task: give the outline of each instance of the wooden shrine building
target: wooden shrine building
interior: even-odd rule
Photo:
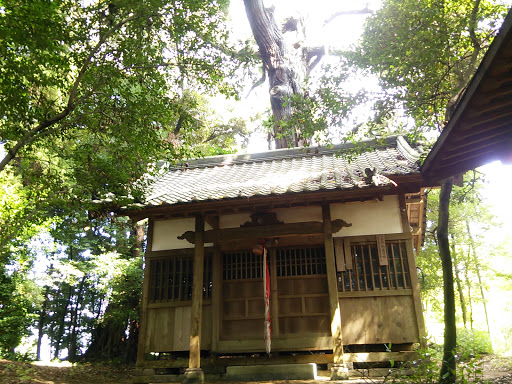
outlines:
[[[421,150],[412,146],[402,137],[393,137],[380,142],[363,142],[367,151],[353,152],[353,145],[340,145],[329,148],[283,149],[257,154],[215,156],[189,162],[171,170],[154,183],[142,208],[127,212],[135,219],[149,218],[138,361],[139,366],[166,368],[188,367],[186,374],[201,376],[203,368],[220,372],[226,365],[235,365],[309,362],[332,365],[335,378],[350,362],[381,361],[406,359],[414,344],[422,341],[424,326],[413,248],[421,243],[423,217],[422,178],[418,168]],[[264,340],[263,257],[255,249],[264,246],[267,252],[270,279],[271,355],[266,357]]]

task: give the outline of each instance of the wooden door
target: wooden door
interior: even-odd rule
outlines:
[[[323,336],[330,336],[329,303],[324,246],[315,246],[313,247],[293,247],[277,248],[275,252],[275,270],[277,286],[277,315],[279,338],[285,338],[298,335],[302,337]]]
[[[223,268],[222,291],[223,295],[221,313],[220,340],[261,340],[263,333],[264,307],[263,296],[262,269],[262,256],[253,254],[251,251],[239,251],[237,252],[225,252],[222,256]]]
[[[310,246],[308,247],[286,247],[276,248],[269,251],[269,263],[272,285],[271,305],[272,325],[272,350],[312,350],[327,349],[331,347],[330,335],[329,302],[326,271],[325,254],[323,246]],[[262,255],[255,255],[249,251],[241,252],[226,252],[222,254],[223,267],[221,317],[220,322],[219,343],[221,351],[240,352],[251,352],[264,350],[263,337],[264,306],[262,272]]]

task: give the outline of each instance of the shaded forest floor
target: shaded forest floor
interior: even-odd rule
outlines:
[[[132,384],[133,366],[100,364],[78,364],[73,366],[64,364],[52,365],[44,365],[33,363],[17,362],[0,359],[0,383],[5,384],[106,384]],[[512,384],[512,358],[504,358],[491,355],[483,357],[480,361],[483,372],[483,379],[492,384]],[[383,383],[382,379],[374,378],[363,379],[365,383]],[[323,381],[308,381],[308,383],[327,383]],[[359,380],[352,380],[347,383],[364,382]]]
[[[9,361],[0,359],[0,383],[3,384],[95,384],[132,384],[132,376],[133,366],[119,365],[95,364],[88,364],[66,365],[62,364],[52,365],[41,365],[37,363],[30,363]]]

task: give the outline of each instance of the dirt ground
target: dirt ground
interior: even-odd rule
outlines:
[[[63,363],[45,365],[34,363],[15,362],[6,360],[0,360],[0,384],[7,384],[115,384],[132,384],[133,367],[122,365],[92,364],[82,364],[74,365]],[[512,384],[512,358],[501,358],[494,356],[486,356],[481,360],[483,371],[483,377],[490,384]],[[275,381],[274,384],[315,384],[320,383],[325,384],[330,382],[325,380],[314,381]],[[365,378],[363,379],[353,379],[345,383],[355,384],[360,383],[382,383],[378,378]]]
[[[95,384],[131,384],[133,367],[118,365],[81,364],[74,366],[70,364],[62,364],[40,365],[36,363],[28,363],[0,360],[0,383],[3,384]]]

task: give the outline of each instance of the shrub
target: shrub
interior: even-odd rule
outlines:
[[[492,342],[487,332],[476,330],[461,329],[457,335],[458,348],[460,356],[463,358],[470,356],[475,356],[485,354],[493,354]]]

